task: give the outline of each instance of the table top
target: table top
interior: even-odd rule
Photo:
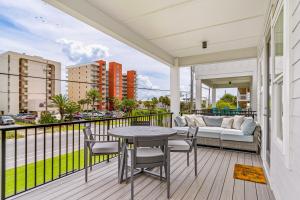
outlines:
[[[129,126],[127,127],[123,127],[113,128],[108,130],[108,134],[112,136],[123,138],[130,138],[138,136],[138,137],[147,136],[151,136],[164,135],[171,136],[176,135],[177,131],[175,129],[163,127],[153,126]]]

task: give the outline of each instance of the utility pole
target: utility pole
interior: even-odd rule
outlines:
[[[193,96],[194,92],[193,93],[194,89],[194,70],[195,70],[194,66],[191,66],[190,69],[191,74],[190,75],[190,98],[191,110],[193,110],[193,104],[194,94]]]

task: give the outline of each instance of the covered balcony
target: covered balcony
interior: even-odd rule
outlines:
[[[186,167],[186,157],[179,153],[171,153],[171,190],[170,199],[263,199],[298,199],[299,195],[299,132],[299,96],[300,68],[299,63],[300,25],[300,0],[229,0],[225,1],[209,0],[134,0],[130,1],[120,0],[103,1],[93,0],[44,0],[49,4],[155,59],[169,66],[170,70],[170,114],[168,118],[154,117],[151,125],[155,125],[174,128],[174,118],[180,115],[180,67],[196,66],[196,109],[201,110],[202,92],[202,84],[208,85],[212,90],[212,103],[216,101],[216,88],[232,87],[247,88],[246,93],[240,92],[239,99],[242,101],[250,99],[249,107],[253,110],[257,110],[257,119],[261,127],[261,134],[257,140],[259,144],[258,154],[252,152],[223,149],[220,141],[220,148],[199,145],[196,151],[198,155],[198,175],[194,176],[193,161]],[[25,180],[30,184],[19,190],[17,182],[19,182],[17,166],[18,150],[15,146],[11,164],[15,169],[10,171],[10,175],[14,174],[14,187],[10,192],[11,198],[26,199],[130,199],[130,184],[118,183],[117,159],[113,158],[107,163],[100,159],[89,174],[89,181],[85,184],[83,168],[79,161],[78,167],[67,169],[69,159],[63,158],[66,163],[64,171],[59,167],[59,173],[49,178],[44,171],[40,179],[36,177],[37,155],[45,156],[42,160],[44,165],[47,157],[44,146],[40,155],[37,148],[31,152],[36,160],[31,168],[35,169],[35,180]],[[165,183],[146,175],[137,177],[135,181],[135,199],[166,199],[167,187]],[[234,167],[236,163],[262,167],[267,179],[266,185],[233,178]],[[77,141],[79,160],[82,142],[81,128],[74,124],[63,124],[59,131],[66,139],[64,148],[67,155],[74,152],[74,137]],[[106,133],[114,125],[130,125],[129,119],[116,119],[116,122],[109,121],[93,121],[94,125],[93,131]],[[36,130],[48,130],[48,126],[32,127],[36,142]],[[5,194],[6,186],[1,186],[1,199],[8,198]],[[6,161],[2,156],[2,175],[5,173]],[[57,132],[57,128],[49,125],[51,133]],[[7,129],[8,133],[17,134],[16,129]],[[62,151],[53,151],[51,156],[60,155]],[[2,155],[5,150],[6,143],[2,142]],[[71,129],[73,136],[68,139],[68,133]],[[49,169],[54,170],[53,162]],[[57,144],[61,145],[63,141],[59,140]],[[74,125],[78,128],[74,132]],[[152,171],[159,171],[155,167]],[[241,63],[249,61],[246,65]],[[79,133],[76,138],[74,134]],[[73,144],[69,144],[73,139]]]

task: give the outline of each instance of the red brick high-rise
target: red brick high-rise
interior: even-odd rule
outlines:
[[[135,99],[136,97],[136,71],[132,70],[128,71],[127,72],[127,99]]]
[[[123,97],[122,92],[122,64],[115,62],[110,62],[109,65],[109,75],[108,79],[109,87],[109,93],[108,95],[110,99],[110,104],[109,109],[112,110],[114,106],[112,100],[114,98],[118,98],[116,99],[122,100]]]

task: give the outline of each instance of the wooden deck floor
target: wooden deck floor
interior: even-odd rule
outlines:
[[[171,199],[183,199],[187,200],[196,199],[205,200],[203,199],[218,200],[216,199],[227,200],[231,199],[238,200],[273,200],[274,198],[269,185],[259,184],[233,179],[233,172],[234,164],[237,163],[260,166],[262,161],[259,156],[255,154],[240,152],[207,148],[198,148],[198,176],[194,177],[194,163],[191,155],[191,162],[188,168],[186,164],[186,155],[181,153],[171,153]],[[28,199],[32,200],[49,199],[73,199],[108,199],[113,200],[130,198],[130,184],[118,184],[117,179],[117,160],[113,159],[110,163],[104,163],[94,167],[92,172],[89,173],[89,179],[88,183],[84,183],[84,173],[80,172],[64,178],[16,197],[13,199]],[[141,175],[135,179],[135,199],[167,199],[166,188],[166,183],[147,175]]]

